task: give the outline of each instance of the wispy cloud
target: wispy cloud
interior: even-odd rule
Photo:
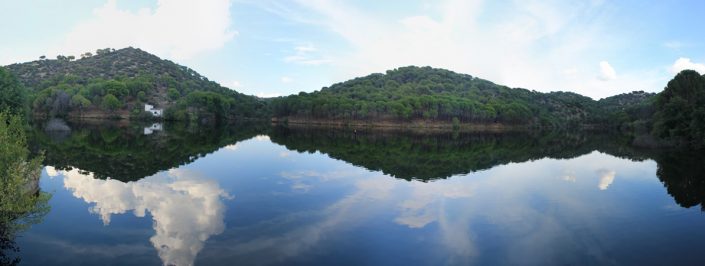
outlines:
[[[317,54],[318,49],[311,44],[307,44],[305,45],[301,45],[294,47],[295,54],[289,55],[284,58],[284,62],[290,63],[294,63],[304,65],[320,65],[330,63],[331,61],[330,59],[324,58]]]

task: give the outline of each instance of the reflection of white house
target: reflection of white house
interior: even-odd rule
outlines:
[[[155,123],[148,127],[145,127],[144,130],[144,135],[149,135],[153,133],[155,131],[161,131],[162,129],[162,124],[160,123]]]
[[[159,117],[163,116],[162,115],[163,110],[161,109],[155,109],[153,105],[147,104],[145,104],[145,111],[150,113],[154,116]]]

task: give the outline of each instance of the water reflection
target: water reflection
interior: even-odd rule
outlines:
[[[225,227],[224,220],[225,206],[221,200],[231,198],[214,180],[186,170],[175,169],[133,182],[124,182],[112,179],[104,180],[94,178],[93,174],[75,169],[66,171],[56,170],[52,167],[47,167],[47,173],[51,176],[63,175],[64,188],[71,190],[73,196],[93,205],[89,211],[98,215],[105,225],[110,225],[111,215],[131,212],[138,217],[144,217],[148,214],[152,217],[155,234],[150,240],[165,265],[191,265],[209,237],[222,233]]]
[[[705,204],[705,163],[699,153],[636,149],[628,136],[571,132],[455,133],[349,131],[345,129],[310,129],[265,127],[224,129],[186,129],[164,123],[164,130],[145,137],[142,127],[117,127],[118,135],[101,127],[73,128],[70,136],[59,143],[38,132],[37,147],[45,148],[56,168],[46,168],[49,175],[62,176],[61,185],[87,206],[107,225],[101,232],[114,238],[123,217],[115,215],[130,212],[139,217],[152,216],[154,235],[150,239],[137,232],[148,250],[156,249],[164,264],[228,265],[236,262],[248,265],[291,264],[378,264],[477,265],[614,264],[668,263],[654,256],[693,249],[682,245],[693,236],[705,236],[705,230],[692,229],[703,220],[697,213],[675,206],[691,207]],[[182,165],[208,173],[208,178],[180,170],[167,170]],[[640,256],[635,252],[662,248],[669,251]],[[229,190],[238,196],[238,201],[227,201]],[[243,173],[241,178],[228,178],[232,172]],[[75,153],[86,148],[88,155]]]
[[[192,125],[175,123],[142,125],[117,122],[115,123],[100,123],[68,124],[73,127],[69,134],[58,141],[51,131],[39,124],[31,132],[31,146],[34,153],[45,152],[46,156],[45,164],[61,169],[68,169],[75,167],[94,173],[95,177],[103,179],[110,178],[125,181],[132,181],[190,163],[221,148],[258,135],[263,130],[260,124],[240,124],[218,127],[197,127]],[[144,134],[143,130],[148,126],[152,131],[159,130],[160,134]]]

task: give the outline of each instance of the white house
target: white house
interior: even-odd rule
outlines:
[[[147,104],[145,104],[145,111],[151,113],[152,115],[157,117],[161,117],[163,113],[163,110],[161,109],[155,109],[153,105]]]
[[[145,127],[144,130],[144,135],[150,135],[155,131],[161,131],[163,128],[161,123],[155,123],[148,127]]]

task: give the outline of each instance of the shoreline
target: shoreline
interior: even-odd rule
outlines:
[[[519,131],[542,130],[560,130],[569,128],[555,128],[539,127],[527,125],[510,125],[499,123],[492,123],[488,124],[482,123],[462,123],[455,125],[451,122],[447,121],[420,120],[404,121],[371,121],[349,120],[294,119],[290,118],[271,118],[271,125],[277,125],[303,127],[335,128],[339,129],[343,128],[358,129],[390,130],[415,131],[446,132],[460,131],[461,132],[504,132]],[[573,129],[579,130],[603,130],[608,129],[597,125],[582,125]]]

